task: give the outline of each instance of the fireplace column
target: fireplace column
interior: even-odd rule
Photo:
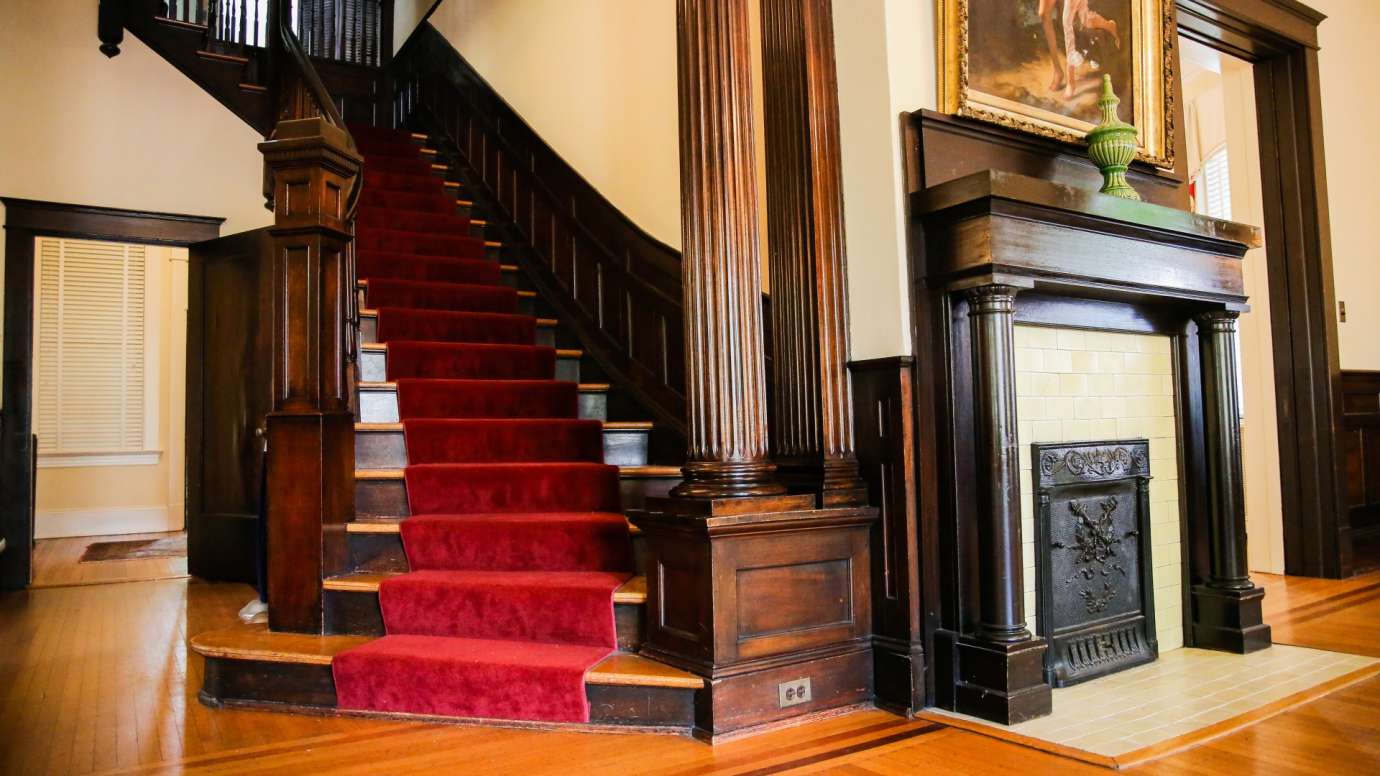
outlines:
[[[1261,608],[1264,591],[1251,581],[1248,573],[1236,360],[1236,323],[1240,313],[1230,310],[1216,310],[1197,315],[1201,350],[1204,424],[1208,470],[1210,565],[1207,581],[1193,589],[1193,638],[1195,646],[1244,653],[1270,646],[1270,626],[1263,624]]]
[[[972,632],[958,638],[955,701],[956,710],[1009,724],[1050,713],[1051,706],[1050,686],[1044,680],[1043,662],[1046,644],[1032,636],[1025,622],[1020,520],[1020,467],[1017,446],[1016,392],[1014,348],[1014,304],[1017,287],[992,283],[966,290],[972,343],[973,405],[977,475],[977,559],[979,584],[978,622]]]

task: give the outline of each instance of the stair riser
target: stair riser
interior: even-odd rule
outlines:
[[[336,708],[337,699],[331,665],[268,662],[209,657],[204,660],[203,684],[197,696],[204,705],[217,708],[223,705],[263,707],[281,709],[295,707]],[[597,724],[671,728],[687,731],[694,723],[695,689],[587,684],[585,692],[590,705],[590,723]]]
[[[355,513],[358,518],[403,517],[410,515],[405,480],[399,479],[357,479],[355,485]],[[680,478],[656,477],[622,477],[620,481],[620,491],[624,510],[644,508],[647,498],[667,496],[672,487],[680,482]]]
[[[373,344],[378,342],[377,333],[377,319],[374,315],[360,317],[360,344]],[[535,344],[539,346],[556,347],[556,333],[554,327],[548,326],[538,326],[536,330]]]
[[[352,570],[359,572],[377,573],[390,572],[405,572],[410,570],[400,533],[349,533],[348,540]],[[631,535],[635,570],[638,575],[645,575],[645,542],[641,533],[635,533]]]
[[[358,431],[356,435],[356,469],[399,469],[408,465],[403,431]],[[604,430],[603,437],[604,463],[621,466],[642,466],[647,464],[648,448],[650,432],[645,430]]]
[[[366,423],[394,423],[399,422],[396,388],[384,388],[382,389],[361,389],[359,393],[360,421]],[[584,419],[607,420],[607,394],[600,392],[581,392],[578,398],[578,417]]]
[[[326,590],[322,592],[326,632],[330,634],[342,634],[376,636],[386,635],[376,591],[340,591]],[[620,650],[633,651],[640,646],[644,630],[643,613],[645,608],[644,604],[615,604],[614,608],[617,646]]]
[[[362,351],[360,357],[360,380],[367,382],[383,382],[387,380],[387,352],[375,351]],[[555,380],[571,382],[579,382],[580,376],[580,359],[573,357],[557,357],[555,368]]]

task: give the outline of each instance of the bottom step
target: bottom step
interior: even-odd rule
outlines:
[[[197,635],[190,640],[191,649],[205,658],[204,682],[198,697],[204,704],[217,707],[223,704],[336,708],[336,693],[331,663],[336,654],[372,640],[364,636],[321,636],[270,632],[264,625],[242,625]],[[704,683],[700,677],[633,654],[615,653],[590,669],[585,676],[586,695],[590,705],[590,724],[658,728],[688,732],[693,724],[694,696]],[[498,724],[512,721],[489,720]],[[363,715],[375,712],[349,712]],[[563,723],[548,723],[557,728]]]

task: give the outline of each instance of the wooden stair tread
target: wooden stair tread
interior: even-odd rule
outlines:
[[[361,352],[380,352],[387,353],[389,348],[388,343],[364,343],[360,345]],[[583,358],[583,351],[579,349],[556,348],[556,356],[559,358]],[[489,344],[487,343],[443,343],[446,344]]]
[[[162,16],[155,16],[153,21],[164,25],[202,33],[206,33],[208,29],[207,25],[170,18]]]
[[[326,578],[322,584],[322,589],[339,592],[377,592],[382,581],[387,578],[397,576],[404,572],[386,573],[355,572]],[[647,597],[645,576],[636,576],[629,579],[613,592],[613,600],[614,604],[644,604]]]
[[[360,534],[400,534],[400,524],[406,517],[401,516],[393,517],[371,516],[369,517],[357,517],[346,525],[346,532]],[[628,527],[630,534],[640,534],[642,530],[629,521]]]
[[[196,53],[198,57],[208,60],[243,66],[249,63],[249,59],[246,57],[203,50],[198,50]]]
[[[365,390],[396,390],[396,382],[390,381],[358,381],[358,388]],[[577,390],[581,393],[603,393],[608,391],[610,387],[608,383],[580,383]]]
[[[603,421],[603,428],[607,431],[631,431],[650,430],[654,429],[654,423],[649,421]],[[391,422],[375,423],[355,422],[355,428],[356,432],[401,432],[405,426],[400,422]]]
[[[646,465],[642,466],[630,466],[620,467],[620,475],[625,477],[640,478],[678,478],[683,477],[682,467],[676,466]]]
[[[615,653],[590,669],[585,678],[587,684],[698,689],[704,686],[704,680],[700,677],[665,664],[638,655],[627,653]]]
[[[205,632],[190,638],[192,650],[205,657],[268,662],[329,665],[334,655],[372,640],[369,636],[299,634],[269,631],[266,624],[238,624],[232,627]]]
[[[538,328],[556,328],[559,324],[558,319],[550,318],[536,318],[536,324]],[[360,318],[368,317],[373,318],[377,318],[379,310],[371,308],[360,308],[359,312]],[[367,283],[367,279],[360,282]]]
[[[682,477],[682,471],[680,467],[661,466],[618,466],[620,477],[629,478],[668,477]],[[355,480],[377,481],[404,480],[404,469],[398,468],[389,469],[355,469]]]

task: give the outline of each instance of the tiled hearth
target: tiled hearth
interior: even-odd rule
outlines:
[[[1059,751],[1106,764],[1101,758],[1113,758],[1121,768],[1147,757],[1171,753],[1279,712],[1380,670],[1380,659],[1278,644],[1244,656],[1185,647],[1160,656],[1157,661],[1089,682],[1053,691],[1053,714],[1007,727],[935,709],[929,712],[960,722],[962,726],[1039,747]]]
[[[1095,441],[1143,437],[1149,439],[1152,479],[1150,484],[1151,554],[1154,567],[1156,630],[1161,654],[1183,645],[1181,562],[1177,446],[1170,337],[1017,325],[1015,332],[1025,606],[1029,628],[1037,633],[1034,497],[1031,473],[1031,443]]]

